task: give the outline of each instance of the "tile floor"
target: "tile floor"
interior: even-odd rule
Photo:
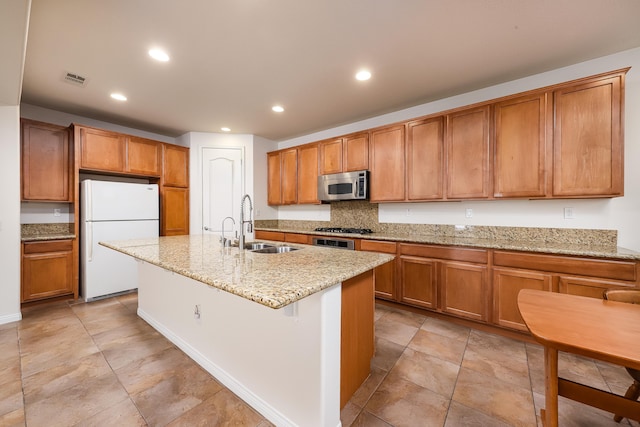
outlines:
[[[22,321],[0,326],[0,426],[226,426],[230,425],[264,427],[272,425],[212,377],[136,315],[137,295],[130,294],[91,303],[61,303],[24,310]],[[544,404],[543,352],[541,347],[470,329],[436,319],[378,305],[376,309],[376,355],[372,363],[372,374],[341,412],[342,426],[541,426],[537,415]],[[561,354],[560,370],[565,377],[622,394],[632,381],[621,367]],[[610,414],[560,398],[561,426],[616,426]],[[640,427],[640,423],[624,420],[620,425]]]

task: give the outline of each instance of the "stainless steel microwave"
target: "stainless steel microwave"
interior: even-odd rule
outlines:
[[[358,171],[318,176],[318,199],[325,202],[344,200],[367,200],[369,195],[369,171]]]

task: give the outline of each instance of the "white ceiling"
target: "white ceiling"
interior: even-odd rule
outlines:
[[[229,126],[233,132],[254,134],[277,141],[324,129],[640,46],[640,0],[211,0],[32,0],[22,93],[23,102],[176,137],[188,131],[220,132],[220,127]],[[160,64],[147,56],[149,47],[166,48],[172,61]],[[80,88],[62,81],[66,71],[88,77],[87,87]],[[365,66],[374,74],[369,82],[356,82],[354,73]],[[109,93],[119,90],[129,98],[125,104],[109,99]],[[287,111],[278,115],[270,110],[273,104],[282,104]]]

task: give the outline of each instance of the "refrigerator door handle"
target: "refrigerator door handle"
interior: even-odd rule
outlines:
[[[86,258],[87,262],[91,262],[92,261],[93,249],[93,225],[91,222],[87,222],[86,232],[85,239],[85,250],[86,254],[85,260]]]

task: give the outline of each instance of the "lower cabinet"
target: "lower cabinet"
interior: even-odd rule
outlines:
[[[484,322],[488,321],[490,302],[489,294],[488,270],[487,266],[470,263],[445,261],[441,263],[440,289],[441,293],[441,308],[443,312],[461,317]]]
[[[396,262],[392,261],[375,268],[374,272],[375,280],[375,296],[379,298],[390,300],[396,300],[397,295],[396,288]],[[378,252],[390,254],[396,254],[397,248],[397,244],[394,242],[386,242],[367,240],[362,240],[360,243],[360,250],[374,252]]]
[[[285,233],[281,232],[270,231],[262,230],[258,230],[256,231],[255,232],[255,239],[265,240],[280,241],[284,241],[285,239]]]
[[[44,242],[26,242],[22,244],[21,289],[21,302],[28,302],[55,297],[74,294],[73,249],[73,240],[56,240]]]
[[[437,261],[428,259],[406,256],[400,256],[400,279],[401,283],[399,295],[400,302],[424,308],[435,309],[437,308],[436,270],[437,266]]]

